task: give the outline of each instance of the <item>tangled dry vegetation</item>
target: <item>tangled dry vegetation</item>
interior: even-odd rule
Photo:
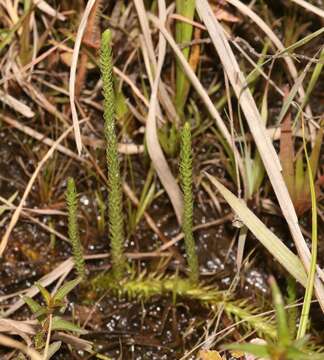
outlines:
[[[306,360],[323,359],[324,317],[324,249],[323,226],[324,221],[323,114],[324,0],[241,1],[237,0],[164,0],[66,1],[0,0],[0,275],[0,359],[239,359]]]

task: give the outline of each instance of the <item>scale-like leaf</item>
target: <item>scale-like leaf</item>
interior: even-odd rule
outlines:
[[[34,314],[43,308],[42,306],[30,297],[28,296],[23,296],[22,298],[28,306],[32,312]]]
[[[37,283],[35,284],[37,288],[38,288],[42,295],[48,307],[50,305],[51,299],[51,295],[46,288],[41,285],[40,283]]]
[[[82,329],[77,325],[76,325],[71,322],[65,320],[60,317],[56,316],[54,316],[52,322],[52,331],[57,330],[64,331],[68,331],[80,333],[87,333],[87,331],[83,329]]]
[[[81,282],[82,278],[79,277],[75,279],[64,284],[56,293],[53,298],[54,304],[55,304],[62,301],[69,292],[70,292]]]

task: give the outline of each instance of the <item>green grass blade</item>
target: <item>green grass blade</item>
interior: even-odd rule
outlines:
[[[306,36],[295,43],[293,44],[281,51],[276,55],[279,56],[280,56],[288,52],[290,52],[290,53],[294,50],[306,44],[318,36],[320,36],[324,31],[324,27],[323,27],[318,30]]]
[[[323,128],[321,127],[318,131],[315,141],[314,147],[313,147],[311,155],[309,158],[309,165],[310,165],[313,178],[314,180],[315,178],[319,162],[321,152],[321,148],[323,139]]]
[[[138,224],[147,208],[149,207],[154,197],[155,193],[155,183],[153,182],[147,192],[146,195],[141,202],[140,202],[136,213],[135,224],[136,225]]]
[[[182,112],[187,96],[189,89],[189,82],[180,64],[177,63],[176,76],[176,107],[179,114]],[[178,21],[176,25],[176,40],[178,44],[182,44],[191,41],[192,37],[193,29],[192,25],[182,21]],[[176,9],[178,14],[191,20],[193,19],[195,11],[195,0],[176,0]],[[183,55],[185,56],[186,60],[188,60],[190,51],[190,47],[187,47],[182,50]]]
[[[317,252],[318,241],[317,236],[317,213],[316,196],[314,182],[310,162],[307,151],[306,144],[304,129],[304,124],[302,121],[303,137],[303,143],[304,149],[307,165],[307,169],[309,180],[311,198],[312,208],[312,240],[311,259],[310,270],[308,276],[307,283],[301,317],[299,328],[297,334],[297,339],[301,339],[305,336],[308,323],[309,317],[310,306],[312,298],[316,272]]]
[[[302,84],[304,79],[311,64],[311,62],[310,61],[307,65],[296,80],[288,95],[285,99],[282,108],[278,117],[277,124],[280,124],[287,113],[287,112],[295,97],[298,91],[298,90]]]
[[[303,157],[302,153],[299,153],[296,158],[295,178],[295,194],[294,196],[297,204],[302,195],[305,190],[304,188],[305,184],[305,177],[304,164]]]
[[[273,303],[275,308],[276,314],[277,331],[278,341],[279,346],[285,347],[289,346],[290,342],[291,342],[287,319],[287,315],[285,310],[283,298],[279,288],[274,278],[270,276],[270,280],[269,280],[272,292]]]

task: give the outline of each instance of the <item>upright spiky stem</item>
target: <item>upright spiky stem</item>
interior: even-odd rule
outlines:
[[[184,200],[184,206],[182,222],[182,227],[184,235],[185,245],[189,268],[190,274],[190,278],[193,282],[197,282],[199,277],[199,268],[198,261],[193,234],[193,205],[192,182],[192,161],[191,138],[191,130],[190,125],[187,121],[184,126],[181,135],[180,169],[180,177]]]
[[[66,195],[66,199],[68,211],[68,231],[70,242],[71,242],[73,255],[76,271],[79,276],[84,279],[85,277],[85,264],[83,255],[83,251],[80,239],[77,218],[78,207],[77,200],[77,193],[75,184],[74,179],[70,177],[68,179]]]
[[[118,157],[117,139],[115,129],[115,101],[113,85],[112,68],[111,30],[107,30],[102,34],[101,47],[100,62],[103,84],[104,106],[104,130],[106,142],[106,155],[108,170],[108,178],[109,200],[108,208],[109,222],[109,229],[111,246],[112,264],[114,274],[117,280],[122,277],[126,262],[123,251],[124,243],[124,234],[122,208],[122,191],[121,180]]]

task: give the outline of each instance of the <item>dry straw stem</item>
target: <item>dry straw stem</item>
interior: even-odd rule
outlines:
[[[47,137],[43,134],[24,124],[12,118],[7,116],[2,116],[0,113],[0,119],[11,126],[27,135],[39,141],[40,141],[49,146],[54,146],[52,145],[56,142],[55,141]],[[58,144],[56,148],[59,151],[67,156],[71,157],[72,158],[81,162],[86,162],[86,160],[85,159],[80,157],[71,150],[64,146],[60,144]]]
[[[27,355],[30,356],[31,360],[44,360],[44,357],[40,355],[37,351],[32,348],[27,346],[22,343],[4,335],[0,335],[0,344],[5,347],[13,348],[21,351]]]
[[[222,135],[225,139],[235,155],[238,161],[238,166],[240,171],[243,178],[245,173],[242,163],[243,164],[240,154],[235,146],[233,146],[231,135],[214,105],[201,83],[180,50],[175,41],[168,31],[166,29],[164,25],[158,18],[151,14],[148,14],[149,18],[160,31],[168,42],[177,57],[190,81],[205,104],[210,114],[214,119]]]
[[[146,126],[146,140],[148,151],[155,169],[158,175],[160,180],[169,196],[177,217],[178,223],[181,224],[183,204],[182,194],[178,185],[174,177],[171,172],[158,140],[157,129],[156,115],[158,103],[158,96],[157,98],[162,67],[164,62],[166,47],[166,42],[161,33],[159,37],[158,54],[158,59],[150,101],[149,111]],[[166,10],[164,1],[159,1],[159,12],[161,21],[164,22],[166,18]]]
[[[8,94],[7,94],[0,90],[0,101],[1,101],[18,112],[25,117],[30,118],[34,117],[35,113],[32,111],[30,107],[15,98]]]
[[[235,93],[239,101],[249,127],[276,195],[280,205],[281,209],[289,227],[301,260],[305,268],[309,271],[310,265],[310,252],[307,246],[300,229],[296,213],[285,183],[282,176],[280,162],[269,137],[254,100],[248,87],[245,86],[246,82],[228,42],[221,26],[215,17],[210,6],[206,0],[197,0],[196,4],[198,13],[205,25],[208,31]],[[324,312],[324,287],[321,279],[317,277],[315,283],[316,296]]]
[[[2,257],[7,245],[9,237],[18,220],[22,210],[25,202],[39,173],[43,166],[47,161],[53,154],[57,147],[69,133],[73,130],[73,126],[71,126],[57,139],[42,159],[38,164],[27,185],[24,192],[19,204],[15,210],[12,216],[9,224],[4,235],[3,236],[0,245],[0,257]],[[82,120],[83,123],[86,119]]]
[[[66,17],[50,6],[47,2],[43,0],[38,0],[40,1],[36,1],[35,4],[39,9],[48,15],[55,17],[61,21],[65,21],[66,19]]]
[[[144,39],[145,46],[153,73],[154,76],[156,71],[157,65],[157,61],[155,57],[155,52],[152,39],[147,16],[143,0],[134,0],[134,4],[137,12]],[[159,97],[161,98],[161,102],[169,118],[177,122],[178,122],[178,117],[177,113],[169,96],[162,81],[160,81],[159,86]],[[162,2],[159,2],[159,8],[161,9]]]
[[[7,116],[2,116],[0,113],[0,119],[20,131],[49,146],[52,146],[55,141],[45,136],[41,133],[28,126],[17,121]],[[123,143],[118,143],[118,153],[130,155],[142,153],[144,152],[144,146],[140,145]],[[89,161],[86,159],[78,155],[68,148],[60,144],[57,146],[57,150],[66,155],[76,160],[89,165]],[[83,136],[82,138],[85,145],[88,145],[93,148],[106,148],[104,141],[99,139],[90,139]]]
[[[82,142],[79,123],[78,116],[75,103],[75,87],[76,73],[79,54],[82,38],[84,34],[86,27],[88,18],[90,14],[92,8],[97,0],[89,0],[86,7],[80,23],[76,37],[75,42],[72,58],[71,69],[70,67],[69,90],[70,102],[72,115],[73,125],[76,144],[79,155],[81,154],[82,148]]]
[[[315,14],[323,18],[324,18],[324,10],[320,9],[317,7],[313,5],[306,1],[302,0],[292,0],[290,1],[294,2],[300,6],[303,7],[307,10],[314,13]]]

